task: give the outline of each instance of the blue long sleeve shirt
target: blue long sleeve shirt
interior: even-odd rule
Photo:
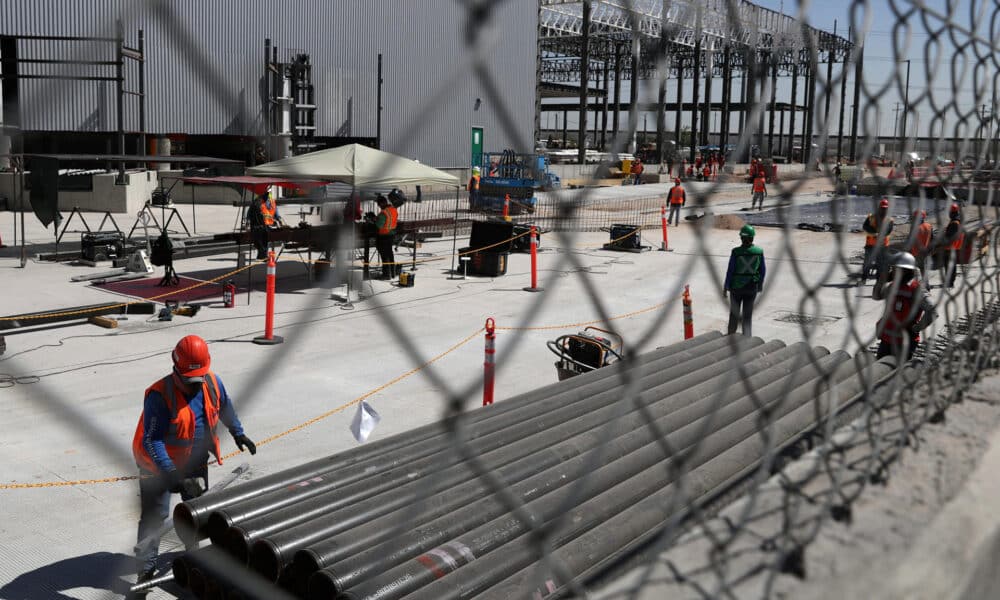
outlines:
[[[161,472],[173,471],[176,467],[167,453],[164,438],[168,431],[170,423],[170,415],[166,402],[158,391],[151,391],[145,396],[143,413],[144,433],[142,442],[146,451]],[[219,410],[219,419],[228,429],[231,435],[235,437],[244,433],[230,398],[220,377],[216,375],[220,393]],[[186,396],[189,406],[194,414],[196,426],[194,436],[195,446],[205,443],[207,425],[205,416],[203,386],[192,396]],[[211,442],[208,442],[207,449],[211,448]]]

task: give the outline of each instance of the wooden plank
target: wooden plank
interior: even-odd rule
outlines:
[[[114,329],[118,327],[118,322],[117,320],[102,316],[93,316],[88,319],[89,324],[90,323],[106,329]]]

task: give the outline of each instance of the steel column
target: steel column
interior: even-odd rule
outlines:
[[[789,129],[789,146],[788,155],[790,164],[792,161],[792,155],[795,144],[795,129],[797,108],[798,82],[798,63],[793,64],[792,73],[792,82],[790,100]],[[800,161],[802,157],[800,152]]]
[[[722,107],[720,139],[719,147],[723,157],[726,155],[726,148],[728,142],[730,123],[730,105],[732,92],[731,67],[731,47],[727,44],[724,50],[723,60]]]
[[[850,52],[845,52],[841,73],[840,103],[839,110],[838,141],[837,139],[837,162],[841,161],[842,157],[842,147],[844,132],[844,124],[846,105],[846,85],[849,72],[848,66],[849,62]]]
[[[587,119],[588,114],[587,105],[589,81],[589,39],[591,16],[591,4],[589,0],[584,0],[582,8],[582,30],[580,72],[580,102],[578,118],[578,164],[585,164],[586,149]]]
[[[604,96],[601,117],[600,147],[603,152],[606,148],[606,141],[607,123],[609,99],[608,95],[609,83],[609,65],[607,61],[604,61],[603,76],[603,84]]]
[[[618,139],[620,132],[620,116],[621,94],[622,71],[621,58],[621,45],[616,43],[614,47],[615,66],[614,67],[614,82],[615,86],[614,93],[614,101],[613,122],[612,131],[613,129],[614,150],[619,152]]]
[[[767,150],[768,156],[774,156],[774,132],[776,105],[778,73],[777,61],[772,53],[770,54],[771,70],[771,78],[770,101],[768,125],[768,129]]]
[[[684,71],[684,57],[681,56],[677,58],[677,69],[678,73],[677,80],[676,100],[675,121],[675,128],[674,135],[677,154],[674,159],[679,162],[683,158],[680,154],[680,149],[682,145],[681,136],[681,128],[683,108],[683,93]]]
[[[816,76],[818,69],[818,63],[814,69],[810,60],[810,70],[807,79],[808,82],[806,90],[806,109],[805,120],[803,124],[803,164],[808,165],[813,157],[812,144],[813,146],[813,135],[815,116],[815,100]]]
[[[858,127],[858,117],[860,106],[860,95],[863,78],[863,62],[864,46],[860,45],[858,49],[857,61],[855,65],[854,88],[854,103],[852,111],[852,119],[850,149],[851,160],[856,162],[857,158],[856,150]]]
[[[703,118],[702,129],[702,145],[708,145],[711,132],[711,99],[714,62],[714,49],[710,49],[707,54],[707,65],[705,77],[705,93],[702,120]]]
[[[696,32],[697,37],[695,42],[693,68],[693,79],[691,117],[691,144],[689,156],[689,160],[692,165],[695,161],[696,151],[698,145],[699,137],[698,113],[699,107],[699,85],[701,74],[701,39],[700,32]],[[699,12],[699,22],[700,20],[700,10]]]

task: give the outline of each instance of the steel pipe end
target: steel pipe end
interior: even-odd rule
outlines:
[[[317,571],[310,576],[308,580],[308,592],[306,596],[309,600],[330,600],[335,598],[340,599],[353,599],[356,597],[349,592],[344,592],[343,595],[338,595],[339,591],[336,582],[336,577],[334,573],[328,569]]]
[[[173,560],[171,569],[176,583],[183,588],[188,588],[189,584],[189,578],[190,566],[185,556],[181,556]]]
[[[313,574],[323,568],[320,562],[320,557],[310,548],[299,550],[294,556],[292,562],[292,567],[295,573],[302,581],[306,581]]]
[[[283,567],[281,553],[280,549],[270,540],[265,539],[256,541],[250,549],[249,558],[249,566],[268,580],[272,582],[277,582],[281,575]]]
[[[229,529],[233,525],[231,517],[227,513],[217,511],[210,514],[204,526],[204,532],[215,545],[222,547],[226,545],[227,536]]]
[[[233,557],[242,564],[248,565],[250,561],[250,542],[248,533],[240,527],[230,527],[224,537],[221,547],[225,549],[229,555]]]
[[[201,569],[197,568],[191,568],[188,572],[188,588],[198,599],[206,599],[207,577]]]
[[[175,507],[173,514],[174,527],[177,534],[183,543],[189,547],[194,546],[198,541],[204,537],[199,530],[197,519],[192,508],[185,503],[182,502]]]

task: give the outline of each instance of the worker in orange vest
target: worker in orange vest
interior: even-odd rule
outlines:
[[[751,209],[752,211],[756,205],[758,210],[762,210],[764,199],[767,195],[767,191],[765,183],[765,177],[762,170],[758,170],[757,174],[753,181],[752,188],[752,200]]]
[[[864,253],[864,259],[860,282],[864,285],[871,274],[872,269],[876,269],[876,275],[884,271],[883,262],[886,256],[885,248],[889,246],[889,238],[894,226],[894,220],[888,215],[889,205],[889,200],[883,197],[879,203],[878,211],[874,214],[869,213],[861,228],[866,234]]]
[[[960,206],[956,203],[952,203],[949,213],[950,220],[944,232],[942,243],[945,251],[941,253],[942,259],[943,278],[948,289],[953,287],[958,269],[958,256],[964,244],[965,235],[962,223]]]
[[[385,197],[379,194],[376,201],[381,210],[375,222],[376,232],[376,246],[382,265],[382,279],[392,279],[401,270],[395,265],[393,249],[395,238],[395,232],[398,222],[398,210]]]
[[[469,196],[470,209],[474,210],[480,208],[480,167],[474,166],[472,169],[470,178],[467,185],[467,189]]]
[[[132,446],[133,454],[140,471],[139,483],[141,514],[138,526],[138,550],[136,558],[139,565],[138,584],[154,578],[160,539],[155,535],[168,515],[171,494],[179,492],[184,501],[200,496],[208,488],[207,467],[210,453],[222,465],[221,454],[216,428],[220,421],[227,427],[240,451],[247,449],[252,455],[256,453],[256,446],[245,433],[221,379],[210,370],[211,358],[206,341],[197,335],[187,335],[177,343],[172,354],[173,372],[153,383],[145,392],[143,409],[134,434]]]
[[[249,211],[249,217],[252,240],[257,251],[257,260],[267,259],[268,243],[268,231],[280,226],[284,226],[284,222],[279,213],[276,201],[271,197],[270,193],[259,194],[255,208]]]
[[[886,299],[886,305],[882,316],[877,325],[877,330],[880,342],[876,358],[892,355],[910,360],[920,340],[920,331],[930,325],[936,317],[936,310],[922,282],[915,258],[911,255],[904,252],[897,256],[892,267],[889,271],[886,282],[876,286],[872,296],[877,300]]]
[[[635,161],[631,167],[631,177],[633,185],[639,185],[641,182],[641,177],[644,170],[644,166],[640,158],[637,157]]]
[[[670,208],[667,220],[668,224],[672,222],[675,226],[679,225],[680,208],[686,204],[686,194],[684,189],[681,185],[681,180],[675,177],[674,186],[670,189],[668,197]]]
[[[909,250],[910,254],[913,255],[921,274],[926,278],[925,261],[930,248],[933,231],[931,224],[926,221],[927,211],[918,210],[914,212],[911,227],[911,237],[912,243]]]

